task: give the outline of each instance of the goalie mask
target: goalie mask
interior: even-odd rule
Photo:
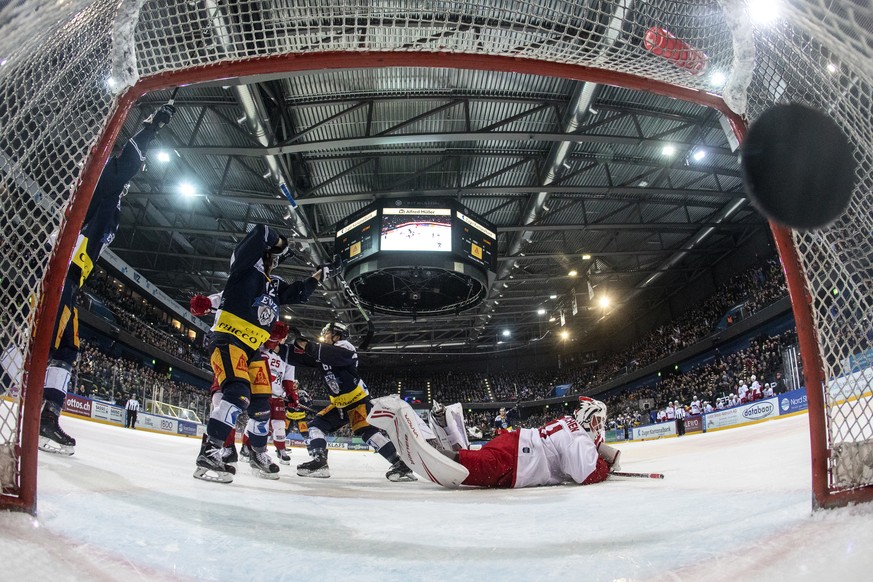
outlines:
[[[605,425],[607,408],[603,402],[584,396],[579,396],[579,407],[574,414],[575,418],[579,425],[593,437],[599,435],[602,431]]]
[[[285,340],[289,333],[289,327],[284,323],[280,321],[276,321],[272,326],[270,338],[265,343],[266,347],[271,350],[276,348],[281,343]]]
[[[335,335],[340,336],[341,339],[349,339],[349,330],[347,325],[339,322],[332,322],[325,325],[321,332],[321,336],[327,339],[331,339]]]
[[[306,407],[312,407],[312,400],[310,396],[306,390],[300,389],[298,391],[298,402],[302,405]]]

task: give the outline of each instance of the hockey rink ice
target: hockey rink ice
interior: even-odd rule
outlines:
[[[200,441],[112,427],[65,417],[62,426],[79,441],[73,458],[40,453],[38,517],[0,512],[0,580],[71,580],[480,580],[768,580],[870,580],[873,564],[873,508],[871,504],[812,514],[806,414],[736,429],[653,442],[621,444],[623,470],[665,472],[666,480],[614,479],[587,488],[574,485],[516,490],[447,490],[428,482],[390,483],[383,476],[389,465],[373,452],[330,452],[331,479],[297,478],[292,467],[308,458],[302,449],[293,449],[291,466],[283,466],[279,481],[257,479],[244,464],[230,486],[204,482],[191,478]]]

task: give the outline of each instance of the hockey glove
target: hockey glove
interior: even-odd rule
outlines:
[[[198,294],[191,298],[189,310],[195,316],[204,316],[208,314],[212,311],[212,303],[208,296]]]
[[[342,274],[343,266],[341,258],[337,255],[331,263],[320,266],[322,273],[322,280],[327,280]]]
[[[598,455],[608,464],[610,471],[620,471],[621,467],[619,461],[621,451],[604,443],[600,443],[598,447],[597,446]]]
[[[161,128],[169,122],[175,114],[176,110],[174,106],[169,104],[164,104],[150,116],[143,121],[143,126],[153,126],[157,129]]]
[[[287,381],[283,381],[283,390],[284,388],[287,404],[287,405],[295,409],[299,407],[299,402],[298,393],[294,381],[290,380],[285,380]]]

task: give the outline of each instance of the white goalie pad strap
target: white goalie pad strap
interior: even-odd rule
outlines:
[[[394,443],[402,460],[417,474],[439,485],[454,488],[459,486],[468,476],[469,472],[466,468],[450,459],[429,445],[424,438],[420,429],[421,419],[408,404],[396,396],[388,396],[372,400],[373,407],[367,418],[369,423],[386,432]]]
[[[459,402],[446,407],[446,431],[448,435],[449,441],[453,448],[458,447],[469,450],[470,446],[467,430],[463,413],[463,407]]]

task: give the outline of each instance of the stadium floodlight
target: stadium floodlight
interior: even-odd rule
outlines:
[[[608,297],[604,295],[599,298],[598,302],[601,308],[605,308],[604,309],[609,307],[611,303],[609,297]]]
[[[507,329],[506,329],[502,331],[502,335],[505,337],[509,337],[511,336],[511,332]]]
[[[779,19],[781,12],[781,6],[782,2],[779,0],[749,0],[747,4],[750,17],[754,23],[761,25],[772,25]]]
[[[675,154],[676,150],[675,146],[671,144],[667,144],[663,146],[661,151],[662,155],[669,157]]]
[[[714,88],[721,88],[726,83],[727,77],[723,72],[719,71],[714,71],[710,76],[710,85]]]
[[[558,298],[556,294],[553,294],[549,296],[549,299],[553,300]]]
[[[168,152],[164,150],[159,150],[156,154],[156,158],[158,162],[164,163],[168,163],[170,160],[170,156]]]
[[[578,275],[578,271],[576,269],[572,269],[568,272],[568,276],[572,277],[576,277]]]
[[[706,152],[702,149],[697,149],[693,152],[692,157],[694,161],[700,161],[705,158],[706,154]]]
[[[193,197],[197,195],[197,190],[195,186],[189,182],[182,182],[178,188],[180,194],[184,197],[188,198]]]
[[[540,316],[545,314],[546,312],[546,310],[542,308],[541,308],[537,310],[537,314],[540,315]]]
[[[562,340],[565,340],[569,338],[569,332],[565,330],[560,332],[560,336]]]

